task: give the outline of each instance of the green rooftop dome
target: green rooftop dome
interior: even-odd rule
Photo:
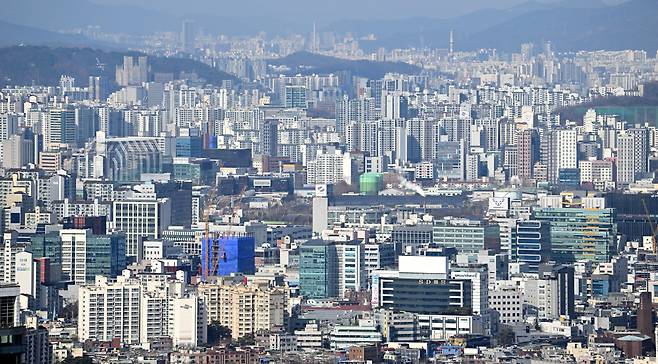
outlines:
[[[360,176],[359,184],[360,188],[360,193],[368,195],[376,195],[382,190],[384,186],[383,179],[383,174],[379,173],[365,173]]]

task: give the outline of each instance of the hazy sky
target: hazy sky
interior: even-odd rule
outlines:
[[[325,0],[321,1],[313,0],[244,0],[240,1],[226,0],[93,0],[93,1],[106,4],[129,4],[176,14],[211,14],[221,16],[231,15],[248,16],[277,16],[293,22],[294,18],[312,16],[320,22],[344,19],[390,19],[414,17],[422,17],[439,18],[450,17],[482,9],[493,8],[507,8],[528,2],[528,0]],[[533,0],[540,3],[553,3],[565,0]],[[576,2],[590,2],[599,0],[576,0]]]
[[[329,24],[342,20],[376,20],[394,20],[418,17],[433,19],[450,18],[483,9],[505,9],[531,3],[565,3],[572,7],[589,7],[613,2],[617,3],[625,0],[326,0],[322,1],[314,0],[0,0],[2,7],[0,19],[8,22],[56,31],[83,28],[91,25],[98,26],[104,31],[139,34],[147,34],[159,31],[178,31],[183,19],[197,20],[201,28],[213,32],[226,32],[252,34],[262,30],[272,33],[310,30],[314,21],[320,31]],[[407,24],[399,24],[398,32],[407,28]],[[413,29],[416,24],[409,22],[408,26]]]

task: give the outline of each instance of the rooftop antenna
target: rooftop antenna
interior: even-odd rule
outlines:
[[[316,23],[314,20],[313,25],[312,42],[311,50],[312,52],[316,52]]]
[[[453,53],[454,51],[454,30],[451,29],[449,33],[449,53]]]

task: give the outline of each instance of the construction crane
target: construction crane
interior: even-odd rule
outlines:
[[[645,213],[645,215],[646,219],[650,226],[651,230],[651,236],[652,248],[653,254],[657,254],[657,248],[656,237],[658,233],[658,229],[653,221],[649,212],[649,210],[644,199],[641,200]]]
[[[234,235],[233,221],[230,222],[228,229],[221,234],[216,241],[214,241],[209,229],[211,211],[216,208],[219,204],[217,197],[217,185],[210,187],[208,194],[208,202],[203,214],[203,220],[205,223],[205,228],[202,240],[202,260],[199,272],[203,282],[209,277],[217,275],[219,271],[219,264],[222,262],[227,262],[227,256],[224,244],[224,238]],[[229,207],[232,214],[232,218],[236,217],[233,197],[231,197]],[[245,185],[240,192],[240,196],[244,194],[247,188]]]
[[[220,253],[213,249],[213,244],[209,229],[211,211],[217,204],[216,197],[217,199],[217,186],[215,183],[208,191],[207,203],[204,209],[202,221],[205,223],[204,232],[201,243],[202,243],[202,251],[203,255],[201,265],[199,272],[204,281],[209,276],[215,275],[218,268],[219,260],[217,256]]]

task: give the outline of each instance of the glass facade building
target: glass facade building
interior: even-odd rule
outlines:
[[[112,235],[93,235],[87,237],[87,242],[85,247],[86,251],[86,282],[94,282],[95,276],[99,275],[111,277],[115,277],[121,274],[122,270],[127,266],[126,253],[126,236],[123,234],[114,234]]]
[[[490,249],[496,251],[500,249],[500,229],[498,225],[494,224],[490,225],[481,221],[461,219],[455,219],[453,220],[439,220],[434,223],[433,230],[433,237],[432,242],[436,244],[440,247],[449,248],[456,248],[459,253],[477,253],[485,249]]]
[[[512,233],[512,240],[511,259],[515,262],[526,263],[527,272],[537,273],[539,268],[539,264],[544,263],[549,261],[551,252],[550,243],[550,232],[548,223],[536,220],[519,220],[515,228]]]
[[[615,209],[554,208],[536,208],[533,213],[534,219],[547,223],[550,230],[551,254],[551,260],[561,263],[572,263],[579,260],[589,260],[595,262],[608,262],[616,250],[616,241],[617,229],[615,221]]]
[[[320,240],[309,240],[300,247],[300,292],[303,297],[315,299],[329,298],[338,296],[338,260],[336,246],[331,242]]]
[[[441,279],[433,278],[427,274],[425,278],[411,277],[391,277],[381,276],[374,280],[379,284],[375,292],[379,292],[379,306],[387,309],[422,314],[459,314],[470,315],[472,311],[472,284],[471,280],[451,279]]]
[[[50,232],[43,234],[35,234],[30,237],[30,248],[35,258],[50,258],[52,264],[61,264],[62,258],[62,241],[58,232]]]

